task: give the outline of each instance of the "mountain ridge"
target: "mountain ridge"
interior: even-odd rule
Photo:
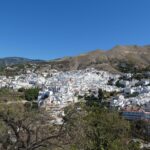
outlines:
[[[20,57],[13,56],[15,57],[6,57],[0,58],[0,66],[8,66],[20,64],[29,63],[35,63],[42,62],[45,60],[33,59],[32,59]]]
[[[131,46],[122,46],[118,45],[120,46],[116,46],[109,50],[103,51],[105,50],[96,50],[88,52],[83,55],[82,55],[71,57],[61,60],[55,62],[56,64],[55,63],[54,65],[52,61],[51,64],[53,64],[53,69],[54,68],[60,69],[63,68],[66,70],[84,69],[88,67],[93,67],[99,70],[113,71],[115,72],[119,70],[122,65],[131,65],[134,67],[142,68],[147,67],[150,65],[150,46],[139,46],[135,45]]]
[[[150,45],[142,46],[133,45],[127,46],[122,46],[118,45],[109,50],[101,50],[99,49],[92,51],[87,52],[87,53],[72,57],[65,57],[47,61],[41,60],[35,60],[26,58],[18,57],[12,57],[0,58],[0,66],[2,65],[6,66],[8,65],[12,65],[28,63],[39,63],[41,67],[47,65],[49,69],[56,69],[62,71],[76,70],[80,69],[84,69],[88,67],[92,67],[97,69],[99,70],[103,70],[112,72],[116,72],[121,71],[126,67],[126,69],[128,69],[127,67],[130,67],[130,69],[139,68],[139,69],[143,68],[148,67],[150,66]]]

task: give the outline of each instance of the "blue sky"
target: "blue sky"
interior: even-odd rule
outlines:
[[[14,56],[18,56],[39,59],[50,59],[57,58],[65,56],[71,56],[81,54],[91,50],[98,49],[102,49],[106,50],[111,48],[116,45],[130,45],[134,44],[141,45],[150,45],[150,0],[0,0],[0,57]]]

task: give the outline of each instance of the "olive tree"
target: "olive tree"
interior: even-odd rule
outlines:
[[[60,147],[59,145],[61,136],[63,135],[63,125],[54,125],[50,122],[52,119],[50,115],[48,113],[41,110],[34,110],[26,109],[23,104],[16,104],[11,103],[13,104],[0,104],[0,149],[3,150],[40,150],[44,148],[44,150],[49,149],[47,150],[53,149],[56,147]]]

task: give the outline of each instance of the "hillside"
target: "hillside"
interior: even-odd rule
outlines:
[[[116,46],[113,48],[109,50],[96,50],[89,52],[88,53],[73,57],[66,57],[48,61],[37,60],[25,59],[27,58],[12,57],[4,58],[0,59],[0,66],[7,66],[21,64],[35,64],[36,62],[37,69],[36,67],[36,71],[41,71],[39,72],[47,71],[51,69],[56,69],[62,71],[84,69],[88,67],[92,67],[97,69],[100,70],[105,70],[107,71],[116,73],[117,72],[131,72],[137,70],[148,68],[150,68],[150,46],[143,46],[143,47],[134,45],[136,46]]]
[[[65,70],[84,69],[88,67],[93,67],[99,70],[104,70],[113,72],[117,72],[127,67],[130,67],[130,69],[136,69],[134,68],[141,69],[148,67],[150,64],[150,46],[142,46],[144,47],[136,46],[117,46],[107,51],[98,50],[92,51],[88,53],[73,57],[71,57],[57,61],[55,61],[49,62],[49,63],[53,69]]]

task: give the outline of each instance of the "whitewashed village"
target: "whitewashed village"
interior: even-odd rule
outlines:
[[[38,73],[33,70],[26,70],[27,73],[12,77],[0,76],[0,88],[5,88],[3,87],[11,88],[17,91],[17,90],[21,88],[25,88],[25,89],[38,87],[40,89],[39,94],[37,101],[39,106],[47,110],[48,111],[53,110],[50,112],[54,118],[53,123],[60,124],[62,123],[62,116],[64,116],[64,108],[69,105],[80,101],[78,97],[81,96],[87,95],[91,93],[92,90],[97,97],[98,89],[102,89],[103,91],[110,92],[116,92],[117,94],[109,99],[110,107],[116,108],[121,111],[124,117],[130,120],[134,120],[138,119],[150,121],[150,72],[145,73],[147,78],[142,78],[144,79],[139,80],[132,78],[133,74],[114,74],[104,71],[99,71],[93,68],[87,68],[89,69],[81,70],[68,71],[64,72],[52,69],[46,72]]]

